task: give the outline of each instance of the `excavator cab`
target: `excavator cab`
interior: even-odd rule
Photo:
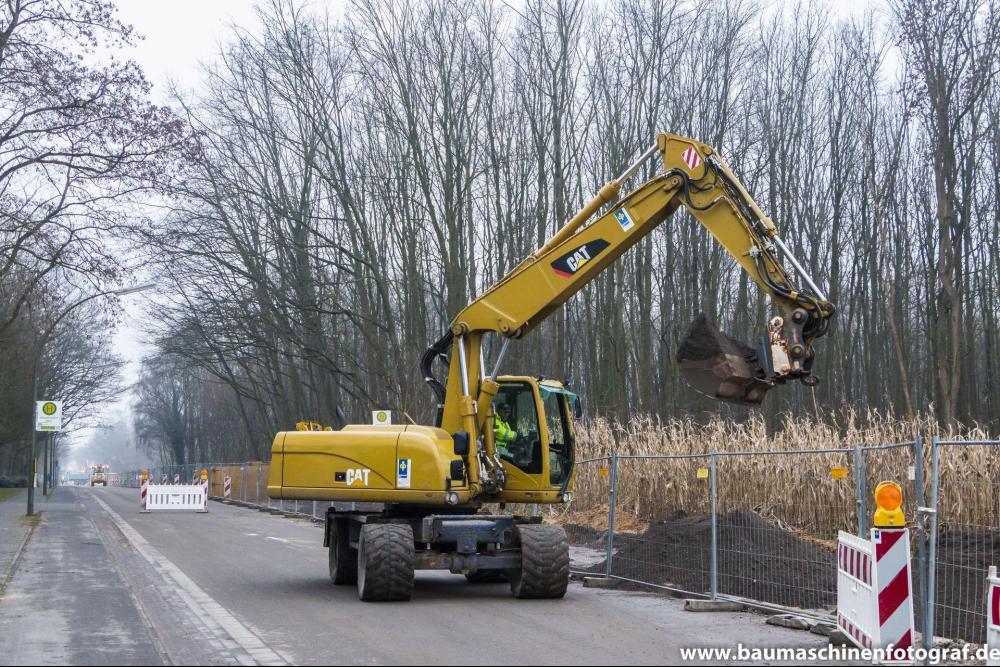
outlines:
[[[559,496],[567,492],[572,474],[575,442],[572,418],[577,396],[558,381],[527,376],[501,376],[498,381],[499,390],[493,401],[494,419],[492,427],[497,454],[504,467],[507,479],[500,500],[504,502],[537,502],[548,496]]]

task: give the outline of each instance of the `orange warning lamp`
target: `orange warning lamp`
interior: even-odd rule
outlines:
[[[901,510],[902,498],[902,490],[898,483],[890,481],[883,481],[876,486],[875,493],[875,500],[877,508],[874,517],[873,523],[875,527],[905,527],[905,518]]]

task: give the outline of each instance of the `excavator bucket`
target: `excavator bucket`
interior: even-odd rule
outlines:
[[[767,391],[773,387],[752,348],[722,332],[713,325],[703,313],[699,313],[689,326],[678,348],[676,359],[682,375],[693,389],[712,398],[732,403],[751,406],[760,406]]]

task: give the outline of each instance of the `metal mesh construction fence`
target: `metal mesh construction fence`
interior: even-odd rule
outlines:
[[[928,626],[936,635],[982,644],[986,637],[985,622],[986,572],[990,566],[1000,564],[1000,441],[957,442],[936,440],[932,442],[931,500],[936,530],[932,531],[929,575],[933,594],[933,615]]]

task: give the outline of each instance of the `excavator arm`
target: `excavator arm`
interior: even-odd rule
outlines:
[[[639,160],[606,186],[547,242],[459,313],[445,336],[424,353],[423,372],[442,404],[439,422],[446,430],[481,434],[492,441],[486,421],[496,386],[497,370],[511,339],[521,338],[682,206],[718,240],[780,309],[756,347],[747,346],[718,331],[702,314],[694,320],[678,348],[677,360],[684,377],[693,388],[713,398],[746,405],[759,405],[768,390],[793,378],[814,385],[811,370],[814,340],[825,334],[835,308],[782,241],[775,226],[755,202],[723,159],[709,146],[692,139],[661,132],[654,145]],[[647,160],[656,156],[662,161],[663,171],[621,197],[622,186]],[[487,373],[481,349],[483,335],[490,331],[505,338],[492,372]],[[435,358],[450,359],[447,388],[434,379],[431,366]],[[783,259],[790,263],[804,287],[796,283],[786,270]]]

